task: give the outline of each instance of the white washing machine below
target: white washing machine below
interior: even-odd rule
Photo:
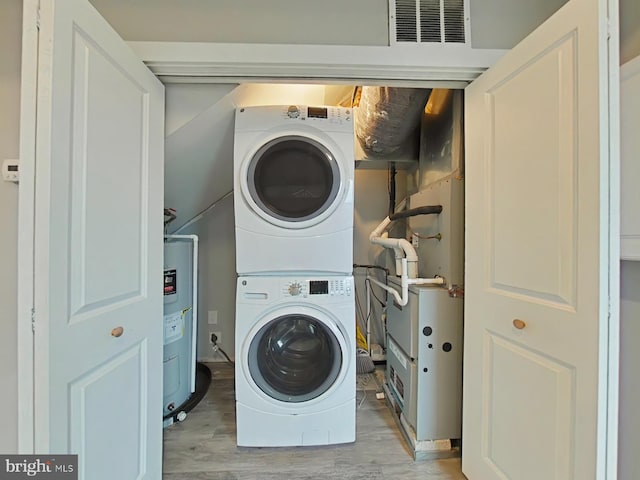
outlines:
[[[239,446],[263,447],[321,445],[355,442],[355,380],[356,376],[355,337],[355,308],[352,276],[321,276],[317,277],[293,276],[251,276],[238,278],[236,314],[236,366],[235,370],[236,398],[237,442]]]

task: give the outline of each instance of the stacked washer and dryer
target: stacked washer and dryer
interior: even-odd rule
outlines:
[[[355,442],[355,294],[352,273],[353,257],[354,137],[352,112],[347,107],[265,106],[237,109],[234,148],[234,196],[237,280],[236,309],[236,393],[237,445],[257,447],[320,445]]]

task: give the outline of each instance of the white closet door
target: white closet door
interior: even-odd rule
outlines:
[[[86,0],[41,1],[37,98],[35,232],[35,451],[79,454],[80,478],[86,480],[155,479],[161,478],[162,436],[162,304],[164,87]]]
[[[606,2],[595,0],[572,0],[466,89],[466,246],[463,471],[471,480],[578,480],[604,478],[606,442],[609,275],[609,107]]]

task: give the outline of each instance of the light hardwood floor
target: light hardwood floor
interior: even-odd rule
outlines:
[[[355,479],[370,480],[387,479],[402,480],[421,479],[444,480],[464,480],[459,459],[452,459],[414,462],[404,443],[384,400],[375,399],[375,381],[360,378],[357,396],[359,407],[357,411],[357,438],[355,444],[316,447],[272,448],[240,448],[236,446],[234,381],[232,366],[217,363],[208,365],[212,372],[212,383],[206,396],[189,414],[184,422],[170,426],[164,433],[163,480],[308,480]]]

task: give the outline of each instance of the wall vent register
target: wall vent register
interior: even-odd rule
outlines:
[[[390,41],[392,45],[413,44],[432,44],[436,43],[443,44],[468,44],[466,29],[465,0],[389,0],[389,15]]]

